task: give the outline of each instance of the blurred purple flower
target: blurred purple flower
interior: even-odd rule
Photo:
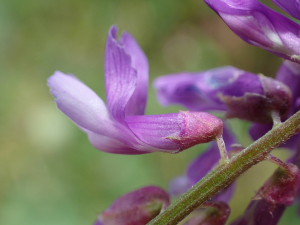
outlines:
[[[213,9],[218,14],[234,33],[249,44],[262,48],[278,56],[295,62],[300,63],[300,39],[299,35],[300,31],[300,25],[280,14],[270,9],[258,1],[256,0],[205,0],[209,7]],[[296,7],[291,10],[293,4],[291,0],[280,0],[275,2],[279,5],[286,11],[293,15],[297,14],[299,17],[299,13],[296,13]],[[287,2],[289,3],[282,3]]]
[[[99,215],[97,220],[94,225],[138,225],[146,224],[159,214],[165,210],[169,205],[169,194],[162,189],[158,187],[152,186],[148,186],[134,191],[126,194],[120,197],[112,203],[112,205]]]
[[[267,123],[272,121],[271,115],[271,111],[277,111],[283,117],[285,117],[290,106],[291,94],[288,87],[282,83],[268,77],[260,76],[229,66],[195,73],[189,73],[185,72],[177,74],[168,75],[157,78],[154,82],[154,87],[157,92],[157,97],[160,103],[165,106],[176,103],[181,104],[191,110],[200,111],[217,110],[226,111],[227,118],[237,118],[249,120],[255,122]]]
[[[170,183],[169,188],[170,186],[170,195],[177,196],[183,194],[200,180],[209,172],[216,166],[218,165],[220,159],[220,155],[218,147],[216,143],[212,143],[208,149],[203,153],[193,160],[191,162],[187,168],[185,175],[174,178]],[[235,187],[234,183],[213,197],[213,201],[219,201],[228,202],[234,194]],[[236,142],[235,138],[224,123],[223,133],[223,137],[226,147],[229,151],[229,156],[231,150],[230,146]]]
[[[148,62],[146,57],[134,38],[125,31],[118,42],[117,37],[117,29],[114,25],[110,30],[107,39],[105,54],[105,84],[107,100],[107,107],[104,103],[93,91],[74,76],[57,72],[47,80],[51,89],[51,93],[54,97],[58,108],[64,113],[87,134],[92,145],[96,148],[105,152],[121,154],[139,154],[157,151],[176,153],[197,144],[209,142],[222,135],[222,121],[214,116],[207,113],[195,112],[183,112],[160,115],[152,115],[148,116],[144,115],[147,97],[148,79]]]

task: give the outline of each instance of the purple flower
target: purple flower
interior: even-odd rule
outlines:
[[[299,101],[300,97],[300,88],[299,90],[300,82],[300,66],[299,64],[288,61],[284,61],[280,67],[276,75],[276,80],[277,80],[287,85],[290,89],[292,93],[291,105],[290,109],[288,113],[288,117],[292,116],[295,113],[300,109]],[[249,131],[250,134],[254,141],[258,139],[268,132],[268,131],[272,129],[272,124],[262,124],[254,123],[251,127]],[[294,135],[294,136],[290,138],[287,142],[279,146],[281,147],[285,147],[294,150],[296,149],[299,142],[299,135]]]
[[[185,175],[174,178],[170,183],[170,195],[177,196],[183,194],[200,180],[209,172],[216,166],[218,165],[220,159],[220,155],[218,147],[216,143],[212,143],[208,149],[203,153],[193,160],[191,162],[187,168]],[[236,185],[232,184],[230,186],[219,193],[213,197],[213,201],[219,201],[228,202],[234,194],[235,186]],[[233,135],[229,130],[225,124],[224,125],[223,136],[226,148],[229,149],[229,156],[231,151],[231,145],[237,142],[236,141]]]
[[[287,164],[285,169],[278,168],[274,173],[264,184],[257,193],[254,199],[257,200],[264,199],[273,204],[274,205],[278,205],[283,204],[289,207],[293,203],[295,196],[300,184],[300,175],[299,168],[295,165],[291,164]]]
[[[58,108],[66,115],[87,134],[92,145],[96,148],[105,152],[121,154],[139,154],[156,151],[169,152],[175,153],[188,148],[196,144],[209,142],[222,135],[222,121],[214,116],[207,113],[195,112],[183,112],[160,115],[152,115],[148,116],[144,115],[147,97],[148,77],[148,63],[146,57],[132,36],[128,33],[124,32],[119,41],[117,39],[117,29],[114,25],[110,30],[107,39],[105,54],[105,83],[107,100],[105,104],[93,91],[74,76],[57,72],[47,80],[51,89],[51,93],[54,97]]]
[[[260,75],[260,76],[229,66],[201,72],[193,73],[183,73],[168,75],[157,78],[154,82],[154,87],[157,92],[157,97],[160,103],[165,106],[175,103],[181,104],[191,110],[201,111],[216,110],[226,111],[227,118],[231,118],[235,117],[252,121],[257,122],[267,123],[272,121],[271,112],[275,111],[285,118],[289,108],[291,99],[291,94],[289,88],[280,82]]]
[[[292,16],[297,19],[300,19],[300,4],[299,0],[272,0],[276,5],[286,12]]]
[[[234,33],[249,44],[262,48],[278,56],[295,62],[300,63],[300,39],[299,35],[300,31],[300,25],[280,14],[270,9],[256,0],[205,0],[206,3],[218,14]],[[291,0],[276,1],[280,5],[287,11],[291,8],[291,4]],[[292,11],[289,12],[293,15],[296,8]],[[282,5],[283,1],[290,2]]]
[[[169,196],[167,192],[158,187],[153,186],[149,186],[134,191],[126,194],[122,196],[112,203],[112,205],[99,215],[97,220],[94,225],[115,225],[119,224],[126,225],[137,225],[146,224],[163,211],[168,207],[169,203]]]

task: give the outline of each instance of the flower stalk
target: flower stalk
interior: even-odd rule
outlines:
[[[265,135],[256,141],[239,153],[235,155],[226,163],[222,163],[209,173],[171,205],[161,214],[148,223],[148,225],[173,225],[178,223],[204,202],[220,191],[231,183],[244,172],[254,165],[268,158],[270,153],[274,148],[288,140],[291,137],[300,131],[300,111],[294,114],[294,115],[284,122],[276,126]]]

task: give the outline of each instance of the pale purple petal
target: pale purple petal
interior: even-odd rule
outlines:
[[[157,92],[157,97],[160,103],[165,106],[176,103],[181,104],[191,110],[199,111],[214,110],[226,110],[225,104],[219,99],[219,94],[238,97],[243,96],[246,92],[258,94],[263,94],[264,92],[261,82],[258,76],[230,66],[227,66],[196,73],[183,73],[168,75],[157,78],[154,82],[154,87]]]
[[[300,62],[300,39],[299,35],[300,29],[300,25],[280,14],[270,9],[256,0],[205,0],[206,3],[220,16],[233,32],[249,44],[262,48],[273,53],[274,54],[298,63]]]
[[[173,150],[175,151],[180,149],[180,145],[166,138],[171,135],[179,133],[181,129],[178,123],[178,116],[177,112],[172,114],[169,114],[140,116],[136,116],[126,117],[126,121],[129,127],[134,134],[142,141],[148,144],[157,148],[165,149],[169,150]]]
[[[116,139],[110,138],[106,136],[100,135],[92,132],[88,132],[88,137],[91,144],[97,149],[105,152],[117,154],[129,154],[127,155],[136,154],[141,154],[148,153],[147,151],[143,151],[137,150],[121,142]],[[151,150],[151,148],[148,149]]]
[[[210,114],[202,112],[181,111],[178,113],[159,115],[150,115],[126,117],[126,122],[133,133],[142,141],[148,145],[149,145],[162,150],[159,151],[168,151],[172,153],[176,153],[189,148],[197,144],[206,143],[211,141],[222,135],[223,129],[223,124],[220,119]]]
[[[272,0],[276,5],[286,12],[292,16],[297,19],[300,19],[299,1],[300,0]]]
[[[148,74],[149,70],[147,57],[146,56],[134,38],[128,33],[124,32],[120,39],[120,44],[124,45],[126,52],[131,56],[132,66],[137,72],[137,82],[135,90],[127,104],[125,112],[126,116],[143,115],[145,110],[147,100],[148,84]]]
[[[192,185],[189,180],[185,175],[181,175],[183,176],[174,177],[176,178],[172,179],[169,185],[169,191],[171,196],[177,196],[181,195],[186,192],[186,191],[192,187]]]
[[[73,122],[86,129],[100,134],[104,134],[107,133],[107,126],[109,126],[111,122],[110,121],[106,106],[100,98],[88,87],[75,77],[71,75],[67,75],[58,71],[48,79],[48,84],[51,93],[54,97],[58,108],[72,120]]]
[[[124,46],[120,45],[117,41],[117,29],[114,25],[110,30],[107,39],[106,47],[105,52],[105,82],[107,105],[108,109],[114,119],[120,123],[126,125],[125,121],[125,109],[127,104],[135,90],[137,82],[137,72],[131,65],[132,61],[130,56],[126,51]]]

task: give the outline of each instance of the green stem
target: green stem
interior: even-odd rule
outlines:
[[[184,194],[175,202],[172,204],[161,214],[148,223],[148,225],[173,225],[177,224],[205,201],[212,197],[215,194],[233,182],[237,177],[254,165],[264,160],[274,148],[288,140],[292,136],[300,131],[300,111],[299,111],[286,121],[278,125],[261,138],[253,143],[241,152],[232,157],[229,161],[218,166]]]

